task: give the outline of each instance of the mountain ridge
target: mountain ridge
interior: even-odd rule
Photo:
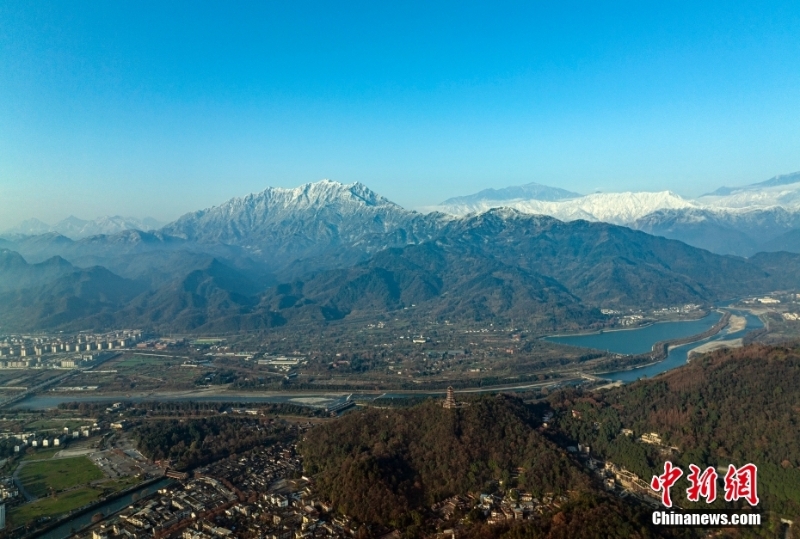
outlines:
[[[0,318],[7,327],[59,327],[71,329],[135,326],[165,330],[224,332],[308,323],[324,324],[361,316],[373,317],[408,309],[427,319],[506,323],[512,319],[538,332],[587,327],[603,321],[599,308],[653,308],[690,303],[710,304],[733,296],[768,292],[787,283],[792,259],[800,266],[800,255],[787,255],[780,261],[767,255],[753,261],[713,253],[620,226],[584,221],[564,222],[550,217],[525,214],[505,207],[462,219],[448,221],[433,239],[379,250],[352,264],[318,264],[315,270],[290,279],[263,274],[264,263],[238,258],[226,260],[207,254],[179,251],[153,251],[120,259],[115,268],[130,278],[77,267],[68,276],[83,272],[82,278],[58,276],[50,283],[35,282],[26,288],[13,290],[0,298]],[[122,287],[136,293],[86,298],[83,290]],[[43,298],[76,298],[74,310],[67,304],[46,305]],[[10,265],[21,264],[19,258],[8,253]],[[78,286],[76,279],[98,283]],[[47,315],[51,311],[62,313],[60,318]]]
[[[70,216],[52,225],[35,218],[28,219],[16,226],[3,232],[4,235],[23,236],[39,235],[49,233],[57,233],[74,240],[80,240],[94,235],[119,233],[128,230],[136,230],[147,231],[156,230],[165,224],[148,217],[141,219],[133,217],[116,216],[104,216],[89,220],[80,219],[74,216]]]
[[[565,221],[583,220],[606,222],[630,227],[684,242],[722,254],[750,256],[764,248],[799,250],[790,232],[800,229],[800,171],[738,188],[724,187],[695,199],[687,199],[669,191],[656,192],[597,193],[568,199],[545,201],[536,199],[489,197],[497,190],[485,190],[475,195],[452,198],[431,209],[462,217],[500,207],[509,207],[526,213],[549,215]]]
[[[526,184],[519,186],[514,186],[498,189],[489,188],[472,195],[452,197],[440,203],[440,205],[474,203],[486,200],[492,200],[497,201],[501,200],[532,199],[544,201],[552,201],[580,197],[583,195],[563,189],[551,187],[534,182]]]

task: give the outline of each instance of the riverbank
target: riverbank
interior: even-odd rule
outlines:
[[[689,362],[688,353],[693,347],[695,348],[702,344],[724,340],[730,341],[742,338],[743,345],[747,345],[752,336],[764,331],[762,320],[748,313],[744,315],[746,319],[746,324],[744,328],[734,333],[721,331],[714,335],[706,338],[708,342],[696,344],[692,343],[670,347],[667,358],[662,361],[656,362],[651,361],[645,366],[637,366],[612,372],[602,373],[602,377],[608,380],[618,380],[626,383],[635,381],[644,377],[650,378],[665,372],[683,366]]]
[[[713,341],[706,343],[688,351],[688,359],[691,360],[692,356],[712,352],[724,348],[738,348],[743,346],[743,338],[738,338],[739,339]]]
[[[710,314],[712,310],[707,311],[702,310],[696,318],[679,318],[672,320],[660,320],[650,321],[641,325],[631,327],[627,327],[607,329],[602,329],[594,331],[583,331],[567,332],[556,334],[548,335],[540,338],[546,339],[570,337],[579,337],[599,335],[618,332],[642,330],[655,325],[668,323],[694,322],[701,320]]]
[[[722,331],[728,324],[732,315],[727,311],[723,311],[724,314],[716,324],[707,330],[701,333],[681,338],[662,341],[657,342],[653,344],[650,352],[642,354],[633,355],[618,359],[614,367],[599,373],[593,373],[599,376],[645,368],[662,362],[667,359],[670,351],[675,348],[710,338]]]
[[[715,325],[724,314],[718,311],[712,311],[701,318],[692,320],[668,321],[660,322],[642,326],[595,333],[562,337],[549,336],[544,338],[547,342],[627,356],[635,356],[648,354],[652,352],[653,344],[662,341],[669,341],[695,335],[704,332]]]
[[[549,335],[544,336],[539,338],[547,339],[565,337],[580,337],[598,335],[609,333],[628,331],[634,331],[644,329],[661,322],[649,322],[642,325],[631,327],[608,329],[604,329],[588,332],[580,331]],[[684,321],[684,320],[678,320],[674,322]],[[685,320],[690,322],[692,320]],[[670,322],[669,320],[664,322]]]
[[[149,488],[153,488],[153,491],[145,495],[151,495],[160,488],[174,481],[163,477],[156,477],[133,486],[125,490],[114,493],[102,499],[75,510],[42,528],[30,532],[22,537],[22,539],[58,539],[68,537],[92,525],[92,518],[95,514],[100,513],[107,517],[120,511],[129,505],[130,501],[126,499],[145,491]]]
[[[745,329],[747,324],[745,316],[736,315],[732,315],[729,322],[727,333],[735,333]]]
[[[670,349],[692,343],[704,340],[717,334],[728,325],[731,318],[731,313],[726,311],[718,323],[708,330],[700,334],[684,338],[661,342],[657,343],[653,345],[653,358],[657,362],[666,359]],[[743,325],[741,329],[745,327]]]

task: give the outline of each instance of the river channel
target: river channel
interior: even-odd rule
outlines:
[[[548,340],[568,345],[629,355],[646,353],[651,350],[654,344],[661,341],[678,339],[702,333],[715,325],[720,319],[721,315],[716,311],[699,320],[657,323],[643,328],[581,335],[548,337]],[[651,377],[683,365],[687,363],[688,355],[691,350],[705,343],[724,340],[734,340],[742,337],[749,332],[764,326],[758,317],[742,311],[730,311],[733,315],[745,317],[746,326],[739,331],[729,332],[727,327],[715,335],[700,341],[671,348],[666,359],[655,364],[633,369],[601,374],[603,378],[616,381],[631,382],[644,377]]]
[[[683,338],[702,333],[710,329],[720,320],[722,315],[718,312],[714,311],[700,319],[688,321],[660,322],[642,328],[606,331],[588,334],[547,337],[547,340],[557,343],[627,355],[643,354],[652,350],[652,346],[657,342]]]
[[[40,535],[36,535],[37,539],[64,539],[72,536],[77,531],[91,524],[94,515],[100,513],[105,517],[120,511],[132,503],[137,499],[145,497],[174,482],[172,479],[166,479],[161,480],[130,492],[119,498],[100,504],[88,512],[69,520],[55,528]]]

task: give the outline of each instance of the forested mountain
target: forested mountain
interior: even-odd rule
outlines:
[[[99,327],[105,327],[121,306],[125,304],[143,292],[143,288],[140,284],[120,277],[100,266],[86,269],[79,269],[62,275],[49,282],[21,290],[14,290],[0,294],[0,324],[6,328],[32,328],[85,327],[84,319],[95,318]]]
[[[332,501],[336,509],[367,524],[374,523],[400,528],[403,537],[423,537],[434,533],[429,521],[431,505],[450,496],[496,492],[499,485],[528,492],[539,499],[549,496],[563,497],[557,509],[529,520],[489,525],[472,512],[458,526],[459,536],[475,538],[610,538],[697,537],[692,530],[655,528],[650,521],[650,512],[636,504],[626,503],[598,491],[589,477],[564,451],[545,438],[535,429],[539,424],[530,405],[506,395],[480,397],[457,409],[444,409],[439,401],[429,401],[409,409],[391,410],[371,409],[350,413],[339,419],[312,429],[300,446],[306,472],[314,475],[316,488],[320,495]]]
[[[28,288],[45,284],[76,270],[74,266],[60,257],[54,257],[38,264],[30,264],[18,253],[8,250],[0,250],[0,292],[11,290]]]
[[[752,260],[720,255],[619,226],[583,221],[566,222],[503,208],[458,219],[409,212],[357,184],[347,186],[328,181],[293,189],[273,189],[187,216],[157,232],[128,231],[110,236],[95,236],[76,241],[54,234],[14,239],[19,254],[4,250],[0,271],[8,275],[0,288],[11,294],[0,307],[2,326],[18,332],[36,328],[99,329],[132,325],[168,331],[236,331],[303,322],[325,323],[358,315],[372,317],[398,310],[416,309],[411,315],[440,320],[519,322],[534,331],[581,328],[602,320],[598,308],[647,309],[690,303],[706,303],[793,286],[799,255],[783,255],[781,263],[761,254]],[[77,271],[91,272],[72,283],[57,280]],[[106,290],[92,299],[85,293],[93,287]]]
[[[263,300],[287,317],[312,316],[318,312],[328,319],[341,319],[352,313],[381,312],[413,307],[428,317],[472,320],[525,319],[541,329],[554,327],[560,324],[586,324],[599,318],[599,313],[584,306],[562,285],[553,279],[506,264],[476,248],[461,244],[454,246],[434,242],[380,252],[368,261],[346,270],[333,270],[320,273],[305,281],[270,290]]]
[[[501,209],[450,223],[442,237],[444,241],[461,241],[475,246],[503,261],[556,279],[585,303],[647,306],[685,301],[692,299],[704,301],[745,293],[760,287],[770,287],[769,274],[742,258],[720,256],[678,242],[655,237],[624,227],[584,221],[566,223],[549,217],[522,214],[513,210]]]
[[[775,207],[735,211],[728,211],[710,208],[672,210],[666,209],[651,213],[635,221],[631,227],[651,234],[679,240],[691,245],[718,253],[733,254],[741,256],[750,256],[761,251],[774,251],[787,250],[800,253],[799,244],[791,239],[800,231],[800,211]]]
[[[534,415],[521,401],[506,396],[480,398],[461,408],[443,409],[440,401],[429,401],[410,409],[394,410],[371,409],[349,414],[337,421],[325,424],[310,431],[300,448],[306,470],[315,475],[320,493],[335,504],[337,509],[364,522],[401,525],[410,514],[452,495],[492,490],[492,482],[503,480],[507,482],[517,468],[525,468],[518,484],[539,496],[549,492],[565,494],[569,489],[588,489],[589,479],[567,458],[566,454],[536,432]]]
[[[643,308],[713,302],[737,295],[761,293],[793,283],[796,255],[763,255],[751,260],[716,255],[676,242],[604,223],[568,222],[504,210],[496,210],[448,224],[436,240],[399,248],[388,248],[349,268],[322,270],[280,285],[255,259],[222,260],[207,254],[178,250],[132,253],[116,259],[113,267],[129,279],[108,272],[91,277],[109,282],[114,276],[122,293],[104,295],[102,301],[70,303],[68,297],[81,298],[60,283],[35,280],[37,265],[28,266],[18,255],[7,253],[9,271],[30,272],[30,276],[13,281],[16,288],[1,309],[10,328],[51,327],[57,323],[73,329],[133,325],[177,330],[226,331],[263,328],[297,322],[341,320],[353,315],[374,315],[413,307],[426,318],[474,321],[519,321],[536,331],[583,327],[600,320],[599,307]],[[44,297],[62,301],[58,316],[41,307]]]
[[[665,457],[655,449],[619,433],[622,427],[633,429],[636,436],[649,432],[660,433],[665,445],[678,447],[678,452],[668,458],[688,471],[688,464],[726,468],[730,464],[741,466],[750,462],[758,466],[759,507],[796,520],[800,515],[800,372],[800,346],[771,346],[751,345],[740,349],[718,351],[694,360],[688,365],[668,372],[652,380],[644,380],[606,392],[590,394],[567,391],[552,397],[556,406],[561,412],[559,426],[571,439],[590,445],[595,453],[629,469],[648,480],[653,473],[662,473]],[[681,506],[690,505],[685,500],[685,489],[672,489]],[[731,508],[724,500],[718,500],[715,507]],[[572,417],[571,408],[583,412],[580,418]]]

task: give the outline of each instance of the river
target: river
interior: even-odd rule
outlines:
[[[101,504],[89,511],[70,520],[47,532],[40,535],[36,535],[36,539],[65,539],[72,536],[75,532],[91,524],[94,515],[101,513],[106,517],[120,511],[134,502],[134,498],[139,499],[155,493],[159,489],[164,487],[174,482],[174,480],[165,478],[146,486],[130,492],[119,498]]]
[[[719,312],[713,311],[701,319],[688,321],[659,322],[642,328],[597,332],[599,333],[547,337],[548,341],[579,347],[596,349],[619,354],[634,355],[650,352],[655,342],[673,340],[699,334],[708,330],[722,318]]]
[[[712,313],[702,319],[689,322],[667,322],[655,324],[640,329],[606,332],[594,334],[547,338],[552,341],[570,345],[604,350],[624,354],[639,354],[648,352],[656,342],[681,338],[701,333],[711,328],[720,318],[719,313]],[[715,335],[697,342],[671,348],[666,359],[654,364],[638,368],[598,375],[606,379],[628,383],[644,377],[651,377],[686,364],[689,351],[705,343],[723,340],[732,340],[740,338],[750,331],[764,327],[762,321],[756,316],[745,312],[731,311],[735,315],[745,317],[746,326],[739,331],[729,332],[727,327]]]

